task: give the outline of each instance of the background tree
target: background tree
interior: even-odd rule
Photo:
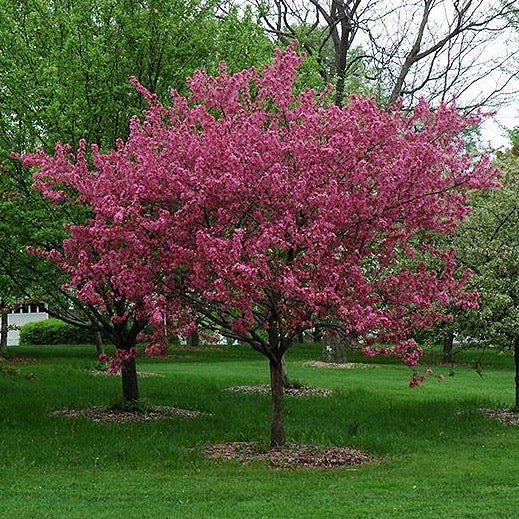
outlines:
[[[517,233],[519,226],[519,144],[516,139],[513,149],[500,155],[497,162],[503,173],[501,178],[502,188],[486,192],[477,193],[472,198],[473,209],[457,233],[456,240],[458,254],[461,261],[472,269],[474,273],[469,285],[480,293],[480,311],[465,313],[458,325],[460,336],[472,340],[476,339],[483,345],[514,350],[516,371],[515,380],[515,410],[519,409],[519,239]]]
[[[496,0],[419,0],[396,3],[389,0],[311,0],[307,3],[296,0],[255,0],[254,4],[263,18],[267,30],[280,41],[293,37],[301,37],[306,50],[317,59],[324,77],[333,76],[335,85],[335,103],[341,105],[348,93],[348,78],[362,76],[360,84],[369,85],[381,101],[390,106],[400,97],[404,98],[406,106],[412,106],[419,97],[424,97],[434,104],[447,100],[455,94],[461,97],[467,107],[496,105],[505,102],[518,88],[512,84],[517,75],[517,67],[512,65],[518,51],[517,41],[513,41],[513,17],[516,12],[516,2]],[[484,83],[490,75],[496,82],[490,89]],[[481,50],[496,49],[495,55],[489,57]]]
[[[93,148],[93,168],[86,159],[84,142],[76,157],[59,145],[52,157],[43,151],[23,157],[26,165],[39,166],[37,187],[48,197],[91,207],[92,216],[85,225],[73,226],[63,254],[49,252],[59,266],[68,270],[81,298],[98,305],[108,278],[122,295],[142,306],[156,325],[171,315],[185,336],[192,332],[196,319],[201,327],[249,344],[269,359],[272,394],[271,446],[284,444],[282,359],[298,333],[317,326],[363,337],[366,354],[395,354],[414,367],[421,353],[410,336],[415,328],[427,328],[442,316],[441,307],[453,303],[471,306],[474,295],[462,292],[463,279],[455,279],[454,252],[436,249],[435,236],[451,233],[466,212],[466,189],[492,185],[494,171],[486,157],[476,162],[465,150],[460,133],[468,123],[454,108],[442,105],[436,114],[422,101],[412,114],[383,111],[370,99],[355,99],[343,109],[316,100],[313,91],[304,91],[297,100],[292,92],[296,68],[303,60],[290,48],[260,74],[252,68],[230,76],[223,67],[216,77],[198,71],[189,83],[192,93],[189,99],[173,92],[173,106],[168,109],[141,85],[133,81],[150,104],[142,123],[133,118],[129,138],[105,155]],[[376,343],[395,344],[393,348],[374,349]]]

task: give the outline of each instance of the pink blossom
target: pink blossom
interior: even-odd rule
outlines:
[[[64,185],[75,203],[89,206],[92,217],[83,224],[70,226],[62,255],[50,258],[71,276],[70,284],[87,303],[100,305],[107,292],[130,302],[129,311],[155,325],[157,337],[165,337],[159,323],[167,322],[182,334],[189,334],[200,324],[235,335],[267,355],[280,355],[302,329],[335,324],[361,338],[365,355],[395,355],[409,366],[417,367],[422,351],[410,337],[414,330],[431,327],[438,319],[447,319],[441,309],[451,304],[473,308],[477,297],[462,288],[470,273],[457,277],[454,250],[443,250],[432,237],[451,234],[467,213],[467,195],[470,189],[494,187],[496,174],[487,156],[475,157],[466,151],[462,132],[474,122],[460,114],[454,104],[441,104],[435,111],[422,99],[412,113],[379,108],[373,99],[354,97],[343,108],[326,104],[309,90],[295,98],[292,87],[301,58],[291,46],[261,73],[252,68],[232,75],[222,66],[216,76],[197,71],[189,83],[192,95],[185,98],[172,91],[172,106],[165,107],[133,77],[132,82],[149,103],[142,120],[133,118],[128,139],[106,154],[92,146],[90,162],[84,141],[75,157],[68,146],[57,144],[54,156],[41,150],[21,157],[26,166],[37,166],[35,185],[45,196],[60,202]],[[414,377],[409,385],[418,385],[421,379]]]

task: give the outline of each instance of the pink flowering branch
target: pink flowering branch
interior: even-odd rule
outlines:
[[[283,443],[279,392],[282,359],[297,333],[319,324],[363,339],[368,353],[394,354],[412,367],[417,365],[421,351],[409,338],[415,329],[431,327],[449,305],[475,305],[475,296],[462,290],[467,275],[458,277],[453,252],[444,250],[437,238],[451,234],[468,212],[467,197],[469,190],[494,187],[496,174],[487,156],[475,157],[467,151],[462,132],[475,122],[459,113],[454,104],[443,104],[434,111],[423,99],[411,114],[397,108],[385,112],[372,99],[354,97],[343,107],[325,104],[311,89],[295,96],[292,86],[302,58],[292,47],[276,53],[275,61],[261,72],[252,68],[230,75],[223,64],[215,77],[198,71],[189,82],[191,96],[183,97],[173,90],[171,106],[165,106],[133,78],[132,82],[150,104],[142,120],[132,119],[128,139],[106,154],[91,148],[93,168],[87,160],[84,143],[74,157],[68,148],[58,144],[52,157],[41,151],[22,157],[26,165],[39,167],[35,185],[49,198],[66,196],[90,207],[92,216],[85,224],[72,226],[60,261],[83,297],[91,300],[110,283],[114,291],[133,303],[138,314],[158,325],[161,319],[175,323],[175,330],[186,334],[198,323],[211,330],[248,343],[269,358],[274,406],[273,443]]]

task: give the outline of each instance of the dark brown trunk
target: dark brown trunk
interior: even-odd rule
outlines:
[[[139,399],[138,381],[137,374],[135,358],[133,358],[127,362],[123,362],[121,376],[122,374],[122,384],[123,400],[125,404],[129,404],[136,403]]]
[[[452,354],[454,338],[454,334],[453,332],[449,332],[444,338],[443,343],[443,357],[442,359],[444,363],[449,363],[453,362]]]
[[[315,343],[321,342],[322,338],[322,331],[320,327],[315,327],[313,331],[313,339]]]
[[[518,412],[519,410],[519,336],[514,339],[514,351],[515,373],[515,411]]]
[[[1,310],[0,319],[1,324],[0,325],[0,357],[6,356],[7,352],[7,347],[8,325],[8,315],[7,308],[3,307]]]
[[[297,342],[302,343],[304,343],[304,334],[302,332],[297,334]]]
[[[200,339],[199,335],[197,331],[195,331],[191,333],[187,339],[187,346],[192,347],[198,347],[200,344]]]
[[[338,55],[336,56],[337,78],[335,89],[335,103],[338,107],[342,107],[344,102],[346,69],[348,48],[347,47],[347,41],[348,37],[346,31],[346,25],[342,24],[343,26],[343,33],[338,49]]]
[[[96,349],[97,356],[104,355],[105,352],[102,338],[101,334],[99,331],[95,331],[93,335]]]
[[[335,87],[335,98],[334,102],[338,107],[342,107],[344,102],[345,88],[345,64],[343,58],[345,56],[344,51],[341,50],[341,54],[340,58],[339,69],[337,72],[337,79]]]
[[[285,443],[285,438],[283,412],[283,376],[282,361],[270,360],[270,375],[272,406],[272,416],[270,442],[270,447],[282,447]]]

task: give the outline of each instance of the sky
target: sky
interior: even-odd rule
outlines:
[[[511,104],[498,110],[495,116],[489,118],[482,124],[481,128],[482,144],[485,146],[489,145],[493,149],[505,149],[509,147],[509,140],[506,131],[507,130],[519,125],[519,95],[517,102]]]

